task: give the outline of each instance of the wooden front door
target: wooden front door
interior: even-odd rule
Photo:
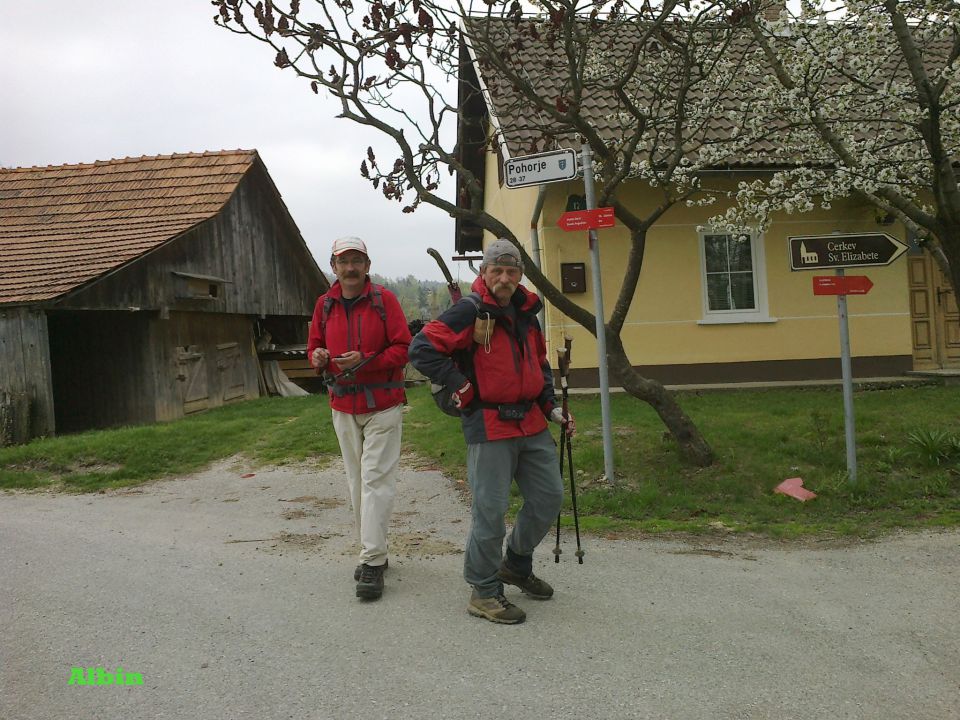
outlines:
[[[947,368],[960,368],[960,312],[950,284],[927,252],[908,256],[909,289],[913,332],[913,365],[915,370],[923,370]]]

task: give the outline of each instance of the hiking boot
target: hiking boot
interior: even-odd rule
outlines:
[[[546,600],[551,598],[554,592],[553,588],[545,581],[536,577],[532,572],[528,575],[523,575],[512,570],[505,561],[503,562],[498,572],[498,577],[501,582],[519,587],[522,591],[532,598],[540,600]]]
[[[485,598],[478,597],[474,590],[467,608],[469,614],[476,617],[481,617],[496,623],[507,624],[517,624],[523,622],[526,616],[524,611],[507,600],[502,593],[493,597]]]
[[[361,574],[363,565],[361,564],[356,566],[354,573],[354,580],[359,582]],[[389,561],[386,559],[382,567],[384,571],[389,568]]]
[[[371,566],[363,563],[360,567],[360,575],[356,587],[356,596],[365,599],[375,600],[381,597],[384,587],[383,575],[385,569],[385,565],[377,566]]]

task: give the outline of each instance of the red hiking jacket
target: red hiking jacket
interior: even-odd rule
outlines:
[[[410,362],[432,381],[453,390],[460,388],[467,378],[450,356],[460,350],[472,351],[472,370],[470,378],[478,397],[460,418],[467,443],[476,443],[538,434],[547,427],[546,417],[556,405],[552,372],[547,360],[545,342],[536,314],[542,306],[539,296],[519,285],[511,300],[513,314],[499,306],[482,279],[478,276],[471,288],[482,300],[479,308],[468,299],[461,300],[446,311],[436,320],[427,324],[410,345]],[[489,313],[495,320],[495,327],[488,348],[473,341],[474,322],[478,314]],[[502,420],[494,404],[530,403],[530,407],[523,420]]]
[[[318,298],[311,323],[307,348],[307,358],[318,348],[325,348],[334,356],[353,350],[359,350],[365,359],[383,349],[380,354],[357,371],[355,377],[338,381],[330,390],[330,404],[333,409],[352,414],[360,414],[387,409],[404,402],[403,369],[408,360],[408,347],[411,339],[405,316],[395,295],[381,286],[376,286],[381,298],[385,319],[376,307],[374,287],[368,277],[363,290],[347,312],[342,301],[342,289],[339,281],[334,282],[328,292]],[[331,299],[325,325],[322,320],[327,297]],[[328,372],[336,373],[336,367],[331,363]]]

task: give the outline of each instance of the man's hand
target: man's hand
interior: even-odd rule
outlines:
[[[347,370],[357,365],[363,360],[363,354],[359,351],[349,351],[337,356],[330,358],[339,371]]]
[[[330,354],[328,350],[324,348],[318,347],[312,353],[310,359],[311,365],[318,371],[322,370],[327,364],[330,358]]]
[[[561,424],[567,437],[573,437],[576,431],[575,422],[571,412],[568,410],[565,417],[561,407],[557,406],[552,409],[549,419],[553,422]]]
[[[451,400],[454,406],[461,410],[467,407],[471,403],[475,396],[475,391],[472,385],[469,381],[465,381],[465,383],[457,390],[452,393]]]

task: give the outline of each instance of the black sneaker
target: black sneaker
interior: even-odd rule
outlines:
[[[554,593],[553,588],[545,581],[536,577],[532,572],[528,575],[522,575],[514,571],[503,561],[498,572],[498,579],[504,583],[519,587],[522,591],[533,599],[544,600],[550,599]]]
[[[362,564],[360,570],[360,575],[356,587],[356,596],[361,598],[373,600],[379,599],[382,594],[384,586],[383,577],[385,566],[371,566],[366,564]]]
[[[356,566],[354,573],[354,580],[359,581],[361,574],[363,565],[361,564]],[[384,571],[389,568],[389,561],[386,559],[382,567]]]

